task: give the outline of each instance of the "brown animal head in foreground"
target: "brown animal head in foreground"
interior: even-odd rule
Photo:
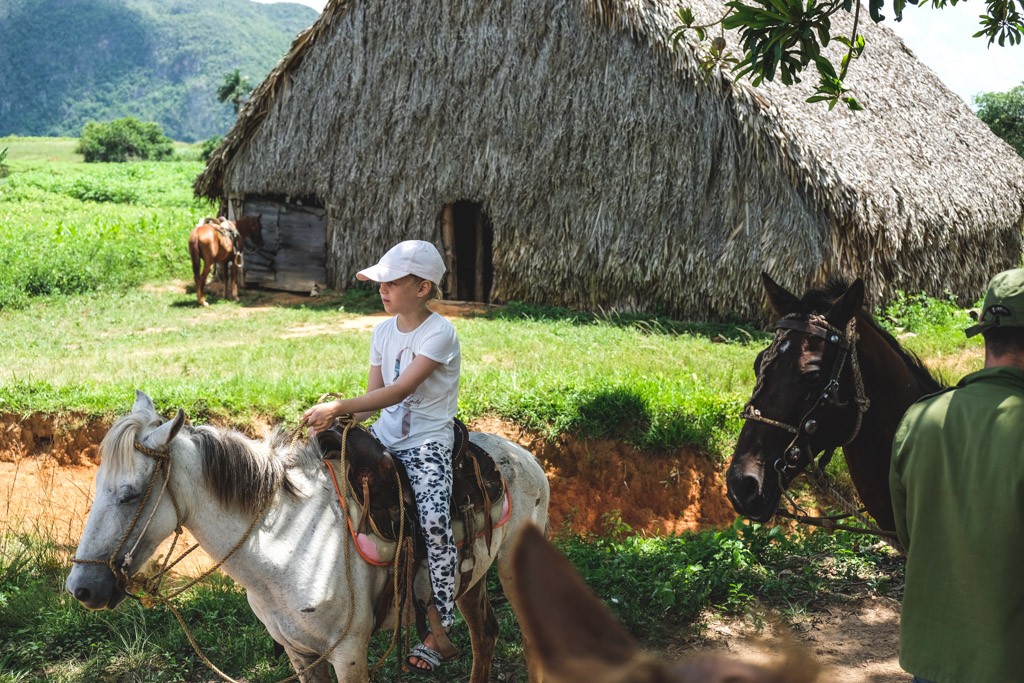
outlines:
[[[770,669],[716,656],[705,656],[676,661],[668,661],[643,653],[637,644],[600,600],[592,593],[572,566],[544,537],[536,527],[527,527],[522,533],[514,552],[515,612],[528,641],[540,660],[545,680],[562,683],[810,683],[817,678],[817,665],[806,656],[787,647],[787,660],[777,669]]]

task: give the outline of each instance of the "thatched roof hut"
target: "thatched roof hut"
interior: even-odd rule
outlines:
[[[976,299],[993,271],[1020,264],[1024,218],[1024,163],[885,27],[861,21],[869,48],[855,65],[851,81],[866,111],[853,112],[805,103],[813,76],[794,89],[768,83],[757,90],[720,72],[704,80],[691,45],[673,47],[667,33],[674,24],[674,0],[453,0],[443,3],[377,3],[360,0],[332,0],[314,25],[298,36],[287,56],[256,91],[195,186],[196,194],[245,201],[311,202],[322,207],[328,285],[344,288],[394,242],[412,238],[431,240],[459,260],[459,278],[477,277],[477,288],[453,290],[479,299],[482,268],[485,299],[531,301],[585,308],[658,310],[679,316],[708,319],[763,316],[759,271],[765,270],[794,290],[834,275],[863,276],[875,302],[901,290]],[[723,13],[719,0],[692,0],[698,17],[712,21]]]

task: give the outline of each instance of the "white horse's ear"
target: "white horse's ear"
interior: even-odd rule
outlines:
[[[156,413],[156,409],[154,404],[148,395],[137,389],[135,393],[135,401],[131,412],[137,412]]]
[[[146,440],[168,446],[180,430],[184,423],[185,415],[183,411],[179,408],[178,412],[174,419],[164,423],[150,434]]]

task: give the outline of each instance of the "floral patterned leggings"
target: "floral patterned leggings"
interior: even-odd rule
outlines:
[[[405,467],[412,486],[417,509],[419,523],[426,541],[428,566],[436,605],[444,628],[449,629],[454,620],[455,576],[457,554],[451,526],[450,504],[453,478],[451,449],[437,442],[429,442],[419,447],[401,450],[389,450]]]

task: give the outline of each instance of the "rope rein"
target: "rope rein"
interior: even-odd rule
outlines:
[[[194,544],[172,562],[171,558],[178,541],[183,534],[181,509],[170,485],[171,454],[169,445],[159,449],[150,448],[135,440],[133,445],[136,450],[155,460],[156,464],[140,502],[124,533],[107,559],[71,559],[72,564],[105,565],[124,587],[126,593],[147,608],[160,604],[167,606],[179,623],[195,652],[207,667],[227,683],[244,683],[230,677],[213,664],[204,654],[173,600],[204,580],[220,568],[243,546],[263,517],[278,490],[271,492],[265,499],[241,538],[216,564],[182,586],[166,594],[160,593],[162,583],[172,569],[200,545]],[[176,515],[176,525],[173,538],[160,570],[146,579],[130,573],[134,553],[149,527],[165,491],[171,499]],[[311,663],[278,683],[288,683],[299,679],[326,660],[348,635],[354,621],[355,601],[350,600],[344,628],[330,648]],[[116,559],[134,531],[161,475],[164,479],[157,499],[144,524],[138,538],[119,566]],[[349,429],[357,424],[350,414],[338,419],[344,431],[340,457],[342,469],[347,468],[347,437]],[[344,561],[347,595],[354,595],[351,561]],[[401,544],[395,558],[396,606],[399,601],[398,581],[399,577],[398,565],[401,554]],[[304,425],[300,424],[292,434],[289,447],[294,448],[300,439]],[[400,615],[396,614],[396,629],[385,657],[389,655],[394,645],[401,622]],[[400,496],[400,515],[404,532],[405,513],[404,501]],[[383,657],[370,673],[375,673],[383,661]],[[328,463],[332,478],[334,474]]]
[[[407,548],[405,541],[406,512],[404,496],[401,495],[401,479],[395,468],[395,481],[399,491],[399,528],[396,544],[395,556],[392,562],[395,626],[387,649],[369,672],[370,678],[377,672],[394,649],[398,640],[402,622],[401,612],[404,599],[401,581],[403,574],[408,574],[412,568],[412,548]],[[342,439],[340,457],[342,475],[340,483],[332,465],[328,460],[324,460],[331,478],[344,514],[348,515],[346,502],[351,492],[347,473],[347,442],[349,430],[358,424],[353,415],[347,414],[337,417],[337,422],[342,428]],[[369,517],[368,484],[364,484],[364,506],[363,519]],[[355,594],[350,580],[351,563],[346,562],[346,573],[349,578],[347,585],[350,596]],[[319,402],[337,394],[327,394],[320,397]],[[350,620],[354,605],[353,600],[350,604]],[[297,439],[298,429],[293,437],[293,442]]]

